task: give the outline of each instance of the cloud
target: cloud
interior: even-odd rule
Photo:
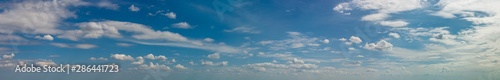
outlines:
[[[322,41],[324,44],[328,44],[330,41],[327,39],[325,39]]]
[[[237,27],[230,30],[223,30],[226,32],[237,32],[244,33],[257,34],[261,32],[259,31],[254,30],[254,28],[252,27],[248,27],[240,26],[242,27]]]
[[[176,68],[182,70],[187,69],[187,67],[182,66],[184,65],[178,64],[174,66]]]
[[[131,11],[135,12],[140,11],[140,8],[133,5],[131,5],[128,9]]]
[[[338,11],[347,11],[355,9],[351,7],[354,7],[358,8],[362,10],[375,10],[380,13],[395,13],[399,12],[412,10],[421,8],[425,7],[426,2],[421,0],[409,0],[405,1],[395,0],[383,0],[379,1],[363,0],[352,0],[352,1],[345,3],[340,3],[340,4],[336,6]]]
[[[2,9],[5,10],[0,13],[0,29],[1,27],[0,33],[8,33],[6,34],[15,33],[40,34],[57,34],[62,32],[62,30],[57,29],[62,20],[69,18],[73,18],[77,16],[66,8],[78,6],[88,5],[88,3],[82,1],[76,0],[72,1],[20,1],[3,5]],[[9,20],[11,19],[17,19],[15,20]]]
[[[357,43],[358,44],[362,42],[362,41],[359,37],[353,36],[351,36],[349,40],[351,42]]]
[[[296,59],[289,61],[289,63],[285,64],[273,63],[269,62],[259,63],[255,63],[243,65],[243,67],[245,67],[254,70],[258,71],[262,71],[267,72],[267,71],[280,72],[288,72],[299,71],[303,70],[314,69],[318,67],[316,64],[309,64],[305,63],[300,60]]]
[[[114,10],[118,10],[120,6],[118,4],[114,4],[106,0],[104,0],[99,2],[95,5],[102,8]]]
[[[89,49],[97,47],[96,45],[90,44],[77,44],[76,43],[75,48],[85,49]]]
[[[192,29],[193,27],[189,24],[186,22],[180,22],[178,23],[173,24],[171,25],[175,28],[186,29]]]
[[[364,21],[380,21],[385,19],[389,17],[389,15],[385,13],[374,13],[376,14],[371,14],[364,16],[363,16],[361,20]]]
[[[395,27],[403,27],[409,24],[408,22],[400,20],[395,20],[397,21],[380,21],[379,24],[384,26]]]
[[[133,46],[133,44],[125,43],[117,43],[115,44],[119,46],[126,47]]]
[[[50,45],[51,45],[64,48],[68,48],[71,47],[67,44],[63,43],[50,43]]]
[[[209,54],[207,57],[211,59],[219,59],[220,58],[220,54],[219,53],[215,53],[213,54]]]
[[[155,70],[170,71],[171,70],[170,67],[167,66],[162,64],[163,65],[157,64],[159,63],[154,64],[153,62],[150,62],[149,65],[145,64],[140,65],[139,68],[139,69],[146,70]]]
[[[43,37],[39,36],[35,36],[36,39],[48,40],[51,41],[55,39],[50,35],[44,35]]]
[[[171,19],[176,19],[176,14],[174,12],[170,12],[165,14],[164,15]]]
[[[215,40],[211,38],[206,38],[204,39],[203,40],[203,41],[208,42],[213,42]]]
[[[400,35],[397,33],[389,33],[388,35],[395,38],[400,38]]]
[[[343,13],[345,15],[350,15],[350,13],[348,12],[344,12],[346,11],[353,10],[350,5],[349,3],[341,3],[339,4],[333,8],[333,10],[339,12],[339,13]]]
[[[298,32],[286,32],[288,33],[290,38],[281,40],[272,40],[260,41],[259,44],[264,45],[266,45],[271,50],[284,50],[294,48],[303,48],[308,46],[313,47],[320,46],[319,41],[322,41],[317,38],[305,36]]]
[[[169,46],[181,47],[188,48],[198,49],[214,51],[218,52],[229,53],[237,53],[241,51],[237,48],[236,48],[222,44],[211,44],[197,45],[181,43],[154,43],[150,42],[136,41],[132,41],[132,42],[145,45],[152,45]]]
[[[14,59],[12,58],[16,55],[13,53],[9,54],[11,55],[4,55],[3,54],[2,59]]]
[[[124,60],[130,61],[134,61],[134,58],[132,56],[123,54],[111,54],[111,58],[118,60],[119,60],[126,61]]]
[[[131,63],[132,64],[140,65],[144,63],[144,61],[145,61],[143,57],[139,56],[138,58],[137,56],[135,60],[138,60]]]
[[[390,43],[384,40],[380,40],[380,41],[375,44],[376,43],[371,43],[365,44],[365,47],[363,48],[370,50],[383,50],[392,49],[393,45]]]
[[[99,60],[103,61],[107,61],[108,59],[103,57],[95,58],[96,57],[92,57],[88,60],[96,61]]]
[[[347,41],[347,39],[343,38],[341,38],[337,40],[341,41]]]
[[[202,65],[207,66],[227,66],[228,65],[228,61],[224,61],[216,63],[215,63],[211,61],[207,61],[203,60],[201,62]]]

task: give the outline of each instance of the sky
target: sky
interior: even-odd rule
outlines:
[[[500,46],[495,44],[500,44],[500,22],[500,8],[495,7],[500,1],[496,0],[340,0],[184,0],[126,0],[1,0],[0,5],[0,80],[31,80],[35,79],[50,80],[192,80],[333,80],[495,80],[500,79]],[[115,73],[104,72],[64,73],[34,72],[36,73],[15,72],[16,66],[25,64],[38,66],[51,65],[55,66],[62,65],[74,66],[79,65],[118,65],[120,71]]]

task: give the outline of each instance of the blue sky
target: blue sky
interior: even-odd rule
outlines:
[[[465,0],[372,0],[315,0],[311,1],[295,0],[187,0],[183,1],[167,0],[134,1],[112,0],[40,0],[34,1],[0,1],[0,75],[2,79],[79,79],[84,80],[91,79],[77,76],[97,77],[92,80],[126,79],[189,80],[209,79],[218,80],[242,79],[255,80],[327,80],[331,79],[364,80],[382,80],[393,79],[416,80],[445,80],[449,79],[460,80],[488,80],[499,79],[494,75],[499,75],[498,60],[500,60],[498,46],[500,36],[495,35],[499,32],[498,14],[500,10],[494,7],[500,1],[490,0],[469,1]],[[14,73],[15,66],[24,64],[49,65],[68,64],[72,65],[91,64],[112,64],[119,64],[121,68],[119,73],[79,73],[73,74],[51,73]],[[22,76],[44,75],[44,77],[22,77]]]

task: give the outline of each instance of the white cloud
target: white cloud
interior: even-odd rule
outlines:
[[[211,38],[204,38],[206,39],[202,39],[206,42],[213,42],[215,40]]]
[[[350,15],[350,13],[349,12],[345,12],[345,11],[352,10],[352,9],[349,3],[340,3],[340,4],[334,7],[333,10],[338,11],[336,12],[342,13],[346,15]]]
[[[111,54],[111,58],[118,60],[120,60],[125,61],[123,60],[133,61],[134,59],[132,56],[123,54]]]
[[[201,62],[202,65],[207,66],[227,66],[228,65],[228,61],[224,61],[216,63],[215,63],[211,61],[207,61],[203,60]]]
[[[97,47],[96,45],[90,44],[77,44],[76,43],[75,48],[85,49],[89,49]]]
[[[193,28],[189,23],[185,22],[180,22],[178,23],[177,23],[171,25],[175,28],[186,29],[192,29]]]
[[[384,26],[395,27],[403,27],[409,24],[408,22],[400,20],[395,20],[397,21],[380,21],[379,24]]]
[[[365,49],[372,50],[383,50],[392,49],[393,45],[390,43],[384,40],[380,40],[380,41],[375,44],[376,43],[371,43],[365,44]]]
[[[139,56],[138,58],[137,56],[135,60],[138,60],[133,62],[130,64],[140,65],[144,63],[145,61],[143,57]]]
[[[167,57],[163,55],[160,55],[156,57],[156,59],[162,61],[166,61],[167,59]]]
[[[50,35],[44,35],[43,37],[39,36],[35,36],[36,39],[48,40],[51,41],[55,39]]]
[[[291,31],[286,33],[290,36],[298,36],[303,35],[299,32],[295,32]]]
[[[162,64],[163,65],[157,64],[159,63],[154,64],[153,62],[150,62],[149,65],[145,64],[140,65],[139,68],[140,69],[146,70],[149,69],[155,70],[170,71],[171,70],[170,67],[167,66]]]
[[[292,45],[291,43],[291,48],[300,48],[306,46],[302,43],[293,43]]]
[[[67,44],[63,43],[50,43],[50,45],[51,45],[64,48],[68,48],[71,47]]]
[[[106,0],[104,0],[99,2],[95,5],[102,8],[104,8],[114,10],[118,10],[119,9],[119,5],[118,4],[114,4]]]
[[[96,57],[92,57],[88,60],[96,61],[97,60],[107,61],[108,59],[103,57],[95,58]]]
[[[341,41],[347,41],[347,39],[343,38],[341,38],[337,40]]]
[[[176,19],[176,14],[174,12],[170,12],[165,14],[164,15],[171,19]]]
[[[347,3],[342,3],[338,5],[349,5],[351,7],[345,8],[341,8],[338,10],[352,10],[351,6],[356,7],[363,10],[377,10],[377,12],[382,13],[395,13],[399,12],[412,10],[420,8],[422,8],[425,6],[426,2],[422,0],[408,0],[404,1],[396,0],[381,0],[377,1],[367,0],[352,0],[351,2]],[[341,6],[343,7],[345,6]]]
[[[156,59],[154,55],[153,54],[149,54],[145,56],[144,57],[144,58],[152,60],[155,60]]]
[[[240,26],[242,27],[237,27],[230,30],[223,30],[226,32],[234,32],[247,33],[256,34],[261,32],[259,31],[254,30],[254,28],[252,27],[248,27]]]
[[[374,13],[376,14],[371,14],[364,16],[363,16],[361,20],[364,21],[381,21],[389,17],[389,14],[385,13]]]
[[[215,53],[213,54],[209,54],[207,57],[211,59],[219,59],[220,58],[220,54],[219,53]]]
[[[397,33],[389,33],[388,35],[395,38],[400,38],[400,35]]]
[[[184,65],[178,64],[174,66],[176,68],[182,70],[187,69],[187,67],[182,66]]]
[[[68,7],[72,7],[86,5],[89,3],[77,0],[71,1],[19,1],[11,3],[6,3],[2,7],[4,11],[0,13],[0,33],[8,33],[6,34],[15,33],[41,34],[57,34],[62,32],[62,30],[57,29],[61,21],[65,19],[70,18],[76,17],[76,15],[72,12],[67,9]],[[10,20],[15,19],[17,20]]]
[[[128,9],[131,11],[135,12],[140,11],[140,8],[133,5],[131,5]]]
[[[48,66],[46,65],[55,66],[56,64],[56,63],[50,60],[42,60],[44,61],[39,61],[35,62],[35,65],[42,66]]]
[[[327,39],[325,39],[322,41],[324,44],[328,44],[330,41]]]
[[[16,54],[12,53],[9,55],[4,55],[3,54],[2,59],[12,59],[15,55]]]
[[[354,43],[357,43],[358,44],[362,42],[362,41],[359,37],[353,36],[351,36],[349,40],[350,41]]]
[[[124,47],[133,46],[133,44],[125,43],[116,43],[116,45]]]

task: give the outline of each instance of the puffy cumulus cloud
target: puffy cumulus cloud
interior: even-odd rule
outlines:
[[[365,44],[365,47],[363,48],[370,50],[383,50],[392,49],[393,45],[390,43],[384,40],[380,40],[379,42],[375,43],[371,43]]]
[[[171,19],[176,19],[176,14],[173,12],[168,12],[170,13],[165,13],[164,15]]]
[[[171,68],[163,64],[159,65],[161,64],[156,63],[156,64],[152,62],[148,63],[150,64],[143,64],[138,67],[139,69],[144,70],[155,70],[170,71],[171,69]]]
[[[177,23],[171,25],[175,28],[186,29],[192,29],[193,28],[189,23],[185,22],[180,22],[178,23]]]
[[[3,5],[2,9],[5,10],[0,13],[0,28],[1,28],[0,33],[17,33],[40,34],[57,34],[62,32],[62,30],[57,29],[62,20],[69,18],[76,17],[74,13],[68,10],[67,8],[71,7],[89,5],[89,3],[78,0],[65,1],[49,1],[43,0],[45,1],[20,1],[7,4]],[[10,20],[15,19],[17,20]]]
[[[203,41],[208,42],[213,42],[215,40],[211,38],[206,38],[204,39],[203,40]]]
[[[156,56],[150,53],[151,54],[147,54],[147,55],[143,57],[146,59],[155,60],[166,61],[167,59],[167,57],[163,55],[160,55]]]
[[[337,40],[341,41],[347,41],[347,39],[343,38],[341,38]]]
[[[218,53],[212,53],[214,54],[209,54],[207,57],[210,59],[219,59],[220,58],[220,54]]]
[[[41,36],[35,36],[36,39],[48,40],[51,41],[55,39],[50,35],[44,35],[43,37]]]
[[[395,38],[400,38],[400,35],[397,33],[389,33],[388,35]]]
[[[174,66],[176,68],[180,70],[183,70],[188,68],[180,64],[178,64]]]
[[[111,58],[118,60],[119,60],[126,61],[124,60],[129,61],[133,61],[134,59],[132,56],[123,54],[111,54]]]
[[[140,8],[135,6],[136,5],[131,5],[128,9],[131,11],[135,12],[140,11]]]
[[[140,65],[144,63],[145,61],[143,57],[139,56],[138,58],[137,56],[135,60],[137,60],[131,63],[132,64]]]
[[[156,59],[154,55],[152,54],[147,54],[149,55],[143,56],[147,59],[151,59],[152,60]]]
[[[409,24],[408,22],[400,20],[395,20],[397,21],[380,21],[379,24],[384,26],[395,27],[403,27]]]
[[[254,27],[250,27],[240,26],[241,27],[236,27],[232,29],[228,30],[223,30],[226,32],[235,32],[244,33],[257,34],[261,32],[259,31],[254,30]]]
[[[86,49],[96,48],[98,46],[91,44],[77,44],[76,43],[75,48]]]
[[[327,39],[325,39],[322,41],[324,44],[328,44],[330,41]]]
[[[349,39],[350,42],[357,43],[358,44],[362,42],[361,38],[355,36],[351,36]]]
[[[16,54],[12,53],[8,55],[4,55],[3,54],[2,59],[12,59],[15,55]]]

